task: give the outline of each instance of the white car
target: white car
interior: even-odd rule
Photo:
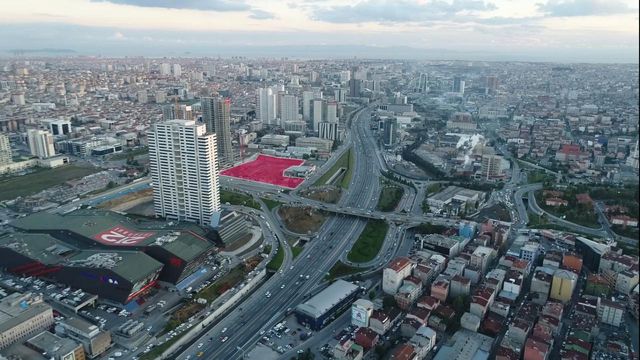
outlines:
[[[227,328],[226,327],[222,329],[221,333],[225,333],[227,330]]]
[[[204,344],[203,343],[199,343],[197,347],[198,347],[198,349],[202,348]]]

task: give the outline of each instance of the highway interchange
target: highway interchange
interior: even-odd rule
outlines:
[[[287,253],[281,271],[265,282],[258,291],[206,332],[188,348],[181,351],[177,358],[183,359],[203,351],[202,359],[232,359],[241,358],[260,337],[261,331],[267,330],[282,319],[287,309],[293,308],[305,299],[307,295],[320,283],[342,254],[349,250],[366,224],[365,220],[351,216],[332,216],[325,223],[318,233],[317,240],[309,243],[300,256],[293,260],[291,254]],[[354,116],[352,135],[348,140],[347,146],[352,145],[355,152],[356,161],[349,189],[339,201],[339,206],[348,208],[373,210],[377,203],[380,191],[379,177],[380,165],[373,137],[369,135],[369,127],[370,110],[366,108]],[[225,327],[229,338],[226,342],[221,341],[222,331]],[[284,237],[279,235],[281,246],[288,247],[284,242]],[[269,298],[263,295],[268,291],[273,295]],[[200,343],[205,344],[198,349]],[[268,216],[274,216],[267,211]],[[298,281],[307,276],[304,281]],[[297,280],[299,285],[294,285]]]
[[[386,213],[375,210],[380,192],[380,172],[387,169],[369,127],[371,107],[358,110],[353,117],[351,129],[344,143],[318,171],[295,191],[285,192],[274,186],[221,176],[221,187],[247,193],[256,198],[268,198],[288,205],[313,207],[332,214],[299,256],[295,260],[278,217],[262,203],[263,221],[269,227],[268,238],[275,237],[285,254],[281,270],[262,284],[257,290],[217,322],[206,327],[197,337],[165,358],[180,359],[193,359],[198,353],[202,359],[242,359],[260,339],[262,334],[284,318],[285,314],[318,290],[328,272],[338,259],[352,266],[364,267],[369,272],[377,270],[398,254],[408,254],[412,241],[403,241],[410,233],[407,228],[426,222],[452,226],[458,224],[459,220],[423,214],[418,200],[423,198],[429,182],[414,182],[416,189],[406,187],[400,206],[405,212]],[[520,172],[517,161],[512,161],[512,177],[502,190],[493,192],[485,207],[499,202],[506,205],[510,212],[514,230],[524,228],[529,221],[528,212],[541,213],[541,209],[536,205],[533,193],[540,188],[541,184],[526,184],[526,174]],[[313,183],[337,161],[350,147],[354,150],[355,166],[350,184],[337,204],[329,204],[299,196],[298,192]],[[366,225],[367,219],[386,219],[390,225],[383,247],[375,258],[364,264],[351,264],[346,255]],[[148,188],[151,180],[146,179],[101,194],[97,196],[68,204],[55,210],[61,212],[68,212],[81,205],[94,205],[133,192]],[[601,221],[603,226],[599,229],[575,229],[584,232],[597,232],[599,236],[610,235],[609,224]],[[557,218],[550,219],[572,229],[577,225]],[[522,199],[528,199],[528,209]],[[510,157],[508,152],[502,152],[506,157]],[[267,292],[272,293],[270,297],[264,296]]]

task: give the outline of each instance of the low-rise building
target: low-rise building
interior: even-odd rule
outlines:
[[[433,282],[431,286],[431,296],[443,303],[447,300],[449,292],[449,286],[450,288],[449,281],[444,279],[440,279]]]
[[[577,276],[574,272],[567,270],[559,269],[554,272],[550,294],[550,298],[561,301],[564,305],[570,301],[577,283]]]
[[[400,257],[391,261],[383,271],[383,278],[382,289],[386,294],[395,295],[401,286],[404,279],[411,275],[414,265],[411,260],[405,257]]]
[[[480,326],[481,319],[477,316],[468,312],[465,312],[462,316],[460,320],[460,324],[462,328],[477,332]]]
[[[44,302],[41,295],[34,295],[30,293],[23,294],[19,293],[13,293],[0,300],[0,349],[7,347],[13,343],[33,336],[49,328],[54,322],[52,308]]]
[[[494,340],[494,338],[475,332],[465,329],[460,329],[442,345],[438,352],[432,360],[469,359],[488,359]]]
[[[40,355],[41,354],[49,360],[85,360],[85,354],[83,346],[68,338],[62,338],[48,331],[44,331],[26,341],[25,345],[34,350]]]
[[[383,335],[390,329],[392,325],[392,321],[389,315],[385,312],[381,310],[374,310],[369,320],[369,328],[381,335]]]
[[[537,340],[533,338],[528,338],[525,344],[524,355],[524,359],[531,360],[547,360],[550,354],[551,349],[549,345],[544,342]]]
[[[436,342],[436,332],[432,329],[426,326],[421,326],[416,332],[416,333],[408,342],[414,347],[416,354],[416,359],[424,359],[431,349],[435,346]]]
[[[365,352],[375,347],[379,340],[379,334],[369,328],[361,327],[356,330],[354,339],[355,343],[363,347]]]
[[[619,327],[624,321],[624,317],[625,307],[623,304],[603,298],[600,298],[597,310],[600,321],[604,323],[612,326]]]
[[[455,275],[451,280],[450,283],[450,289],[449,293],[451,298],[455,298],[459,296],[468,296],[470,292],[470,280],[466,278],[459,275]]]
[[[94,358],[102,354],[111,347],[112,341],[110,330],[101,330],[98,326],[94,325],[79,317],[72,317],[66,319],[58,324],[65,330],[65,332],[68,336],[82,344],[85,352],[90,358]]]

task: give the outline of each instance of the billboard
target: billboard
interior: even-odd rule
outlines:
[[[135,246],[154,235],[156,232],[140,232],[132,231],[122,226],[118,226],[102,232],[94,236],[93,239],[105,245],[124,246]]]
[[[369,320],[369,315],[367,310],[363,308],[353,304],[352,309],[352,314],[351,323],[356,326],[361,327],[366,327],[370,324],[368,324]]]

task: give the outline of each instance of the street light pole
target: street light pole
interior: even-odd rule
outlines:
[[[241,359],[244,360],[245,358],[245,352],[243,348],[239,346],[237,346],[236,349],[241,352]]]

